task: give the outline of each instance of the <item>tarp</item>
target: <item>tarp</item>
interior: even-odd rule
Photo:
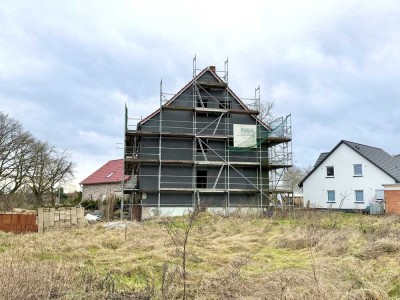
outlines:
[[[257,139],[256,141],[257,133],[257,126],[255,125],[239,124],[233,124],[234,144],[233,146],[236,148],[252,148],[257,147]]]

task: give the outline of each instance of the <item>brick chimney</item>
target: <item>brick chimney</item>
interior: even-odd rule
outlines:
[[[215,66],[209,66],[209,70],[214,73],[216,72],[216,70]]]

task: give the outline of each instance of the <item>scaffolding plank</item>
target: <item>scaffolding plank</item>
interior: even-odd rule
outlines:
[[[192,111],[196,110],[202,112],[228,112],[232,114],[243,114],[258,115],[260,111],[255,110],[245,109],[229,109],[229,110],[217,108],[199,107],[194,108],[194,107],[181,106],[177,106],[165,105],[167,106],[162,106],[163,110],[167,110],[186,111]]]
[[[259,113],[259,111],[255,110],[242,110],[234,109],[230,109],[227,111],[231,114],[245,114],[258,115]]]
[[[288,168],[292,167],[292,165],[284,164],[271,164],[266,167],[271,170],[272,170],[284,168]]]
[[[129,131],[128,133],[127,131],[127,136],[132,135],[148,137],[158,137],[160,136],[159,132],[151,132],[133,131]],[[161,134],[164,137],[176,137],[189,138],[193,138],[194,134],[192,133],[168,133],[166,132]],[[196,136],[202,138],[221,139],[225,139],[229,136],[225,135],[212,135],[204,134],[202,135],[198,135]]]
[[[163,108],[161,109],[166,110],[171,110],[190,111],[194,111],[194,108],[193,107],[183,106],[178,106],[166,105],[161,107]]]
[[[224,113],[228,112],[232,114],[243,114],[258,115],[259,113],[260,112],[256,110],[238,109],[229,109],[229,110],[218,108],[208,108],[198,107],[197,106],[196,111],[202,112],[206,112],[213,113],[211,112],[218,113]]]
[[[208,161],[210,160],[204,161],[182,160],[166,160],[164,159],[160,162],[163,164],[189,164],[194,165],[192,164],[203,165],[214,165],[219,166],[228,164],[227,162],[222,160],[220,161]],[[148,159],[129,157],[125,157],[126,162],[139,163],[159,164],[160,160],[158,159]],[[231,161],[230,160],[229,165],[248,166],[257,166],[261,163],[255,162],[245,162],[235,161]],[[287,167],[286,165],[282,167]]]
[[[197,135],[198,138],[213,139],[217,139],[215,140],[221,139],[225,139],[229,138],[225,135],[211,135],[203,134],[201,135]]]
[[[224,161],[196,161],[195,164],[198,165],[208,165],[212,166],[215,165],[217,166],[224,165],[228,164]]]
[[[195,191],[201,193],[215,193],[213,192],[222,193],[227,193],[228,189],[217,189],[211,188],[213,189],[206,188],[202,189],[196,188],[161,188],[160,191],[169,192],[169,191],[174,192],[191,192]],[[293,193],[293,191],[286,189],[264,189],[260,190],[255,188],[253,189],[229,189],[229,193],[260,193],[261,191],[264,193],[272,194],[287,193]],[[140,192],[158,192],[158,190],[156,189],[140,189]]]
[[[203,87],[210,88],[226,88],[228,86],[227,83],[223,82],[217,82],[201,81],[197,81],[197,84]]]
[[[200,107],[197,107],[196,110],[196,111],[203,112],[208,112],[223,113],[227,110],[223,109],[217,108]]]
[[[136,163],[142,163],[157,164],[161,163],[159,159],[151,159],[135,158],[131,157],[133,158],[125,158],[126,161]],[[192,160],[161,160],[162,165],[163,164],[194,164],[194,161]]]
[[[152,137],[158,137],[160,136],[160,132],[150,131],[130,130],[128,131],[126,131],[126,136],[133,136]],[[161,136],[166,137],[179,137],[186,138],[184,137],[191,138],[193,137],[193,133],[187,133],[169,132],[163,132],[162,131]]]

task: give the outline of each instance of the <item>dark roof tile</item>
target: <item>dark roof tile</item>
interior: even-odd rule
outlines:
[[[305,180],[333,153],[340,145],[344,143],[362,156],[384,172],[394,179],[397,183],[400,182],[400,156],[393,156],[389,154],[382,149],[361,144],[348,141],[342,140],[329,152],[321,153],[316,162],[313,168],[305,177],[299,184],[299,187],[302,187]]]
[[[315,166],[319,165],[329,154],[329,152],[323,152],[325,153],[321,153],[316,162],[314,165]]]
[[[379,148],[369,146],[348,141],[342,141],[347,145],[375,165],[394,179],[398,182],[400,182],[400,167],[399,160],[394,157],[383,150]]]

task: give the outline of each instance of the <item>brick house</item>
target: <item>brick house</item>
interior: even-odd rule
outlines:
[[[79,183],[82,187],[82,200],[105,200],[108,196],[113,195],[122,196],[122,182],[123,178],[125,181],[129,180],[130,176],[125,176],[125,178],[123,176],[124,160],[122,159],[115,160],[111,160],[105,164],[97,170]]]

